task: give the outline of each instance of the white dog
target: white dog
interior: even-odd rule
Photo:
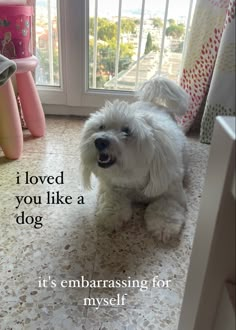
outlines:
[[[84,186],[90,189],[90,177],[92,173],[99,179],[99,190],[96,217],[99,223],[114,231],[132,217],[132,202],[142,202],[147,205],[144,215],[147,227],[159,240],[166,241],[179,234],[184,223],[185,219],[186,202],[183,187],[183,181],[185,166],[185,153],[186,139],[183,133],[174,120],[174,114],[183,114],[187,109],[188,97],[184,90],[168,79],[155,77],[144,84],[139,92],[139,101],[131,104],[121,101],[107,102],[103,108],[95,113],[86,121],[82,133],[80,147],[81,167]]]

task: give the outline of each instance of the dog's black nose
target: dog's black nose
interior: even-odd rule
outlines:
[[[104,138],[98,138],[94,141],[96,148],[100,151],[101,151],[108,147],[110,143],[110,141],[108,139]]]

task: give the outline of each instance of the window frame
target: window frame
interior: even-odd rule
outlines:
[[[88,14],[89,8],[89,1],[83,0],[70,0],[70,2],[63,0],[57,0],[58,23],[60,55],[61,86],[37,86],[42,103],[46,114],[80,115],[85,116],[89,115],[94,109],[102,106],[105,100],[114,100],[120,97],[130,102],[134,92],[118,91],[96,90],[88,88],[87,76],[88,70],[88,63],[86,59],[88,55],[88,47],[87,38],[89,26],[88,27],[89,18]],[[79,20],[77,14],[79,12]]]
[[[133,101],[135,92],[131,91],[118,91],[88,88],[88,57],[89,47],[88,47],[89,21],[89,1],[83,0],[57,0],[59,41],[60,53],[61,87],[54,87],[38,86],[39,94],[46,114],[78,115],[87,116],[96,109],[104,105],[105,100],[111,101],[120,98],[129,102]],[[185,43],[188,36],[188,32],[185,37]]]

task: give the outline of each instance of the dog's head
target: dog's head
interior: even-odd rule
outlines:
[[[80,151],[83,180],[86,187],[90,187],[90,176],[92,172],[98,177],[109,181],[119,185],[126,182],[142,180],[147,175],[151,160],[154,152],[152,130],[147,121],[147,117],[141,112],[135,110],[135,104],[129,104],[123,101],[115,101],[114,103],[106,102],[105,107],[90,116],[85,125],[81,136]]]

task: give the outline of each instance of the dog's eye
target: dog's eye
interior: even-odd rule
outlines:
[[[130,131],[129,127],[123,127],[121,131],[127,135],[125,136],[130,136],[131,134],[131,129]]]
[[[99,130],[104,130],[105,129],[105,125],[100,125],[99,128]]]

